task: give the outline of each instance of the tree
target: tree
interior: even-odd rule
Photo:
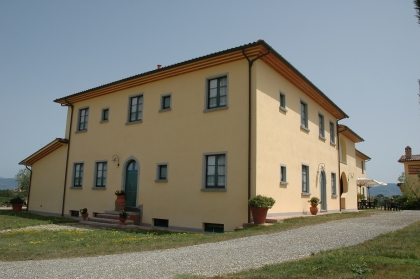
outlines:
[[[417,10],[416,13],[417,13],[416,16],[418,20],[419,25],[420,23],[420,0],[414,0],[413,2],[415,6],[415,10]]]
[[[402,172],[398,179],[399,182],[402,183],[402,189],[405,196],[410,197],[414,197],[419,198],[420,196],[420,172],[417,176],[405,176],[405,172]]]
[[[27,168],[19,170],[15,177],[16,182],[17,181],[19,188],[20,192],[20,196],[21,196],[26,198],[28,194],[30,181],[30,172]]]

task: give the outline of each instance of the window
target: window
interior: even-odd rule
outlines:
[[[220,77],[212,79],[208,79],[207,82],[207,105],[206,109],[212,109],[216,108],[225,107],[227,106],[227,76],[222,76],[224,77]]]
[[[335,127],[334,123],[330,121],[330,142],[333,144],[335,144]]]
[[[287,178],[286,167],[285,165],[281,165],[280,170],[280,180],[281,184],[287,184]]]
[[[78,125],[78,131],[87,131],[88,118],[88,114],[89,108],[84,108],[79,110]]]
[[[300,105],[301,113],[301,127],[307,129],[308,129],[308,108],[306,103],[302,101],[301,101]]]
[[[138,95],[140,96],[131,97],[130,100],[129,120],[128,122],[137,122],[142,120],[143,102],[143,95]]]
[[[324,116],[321,114],[318,115],[319,129],[319,137],[323,138],[324,140],[325,136],[324,121]]]
[[[223,233],[224,231],[224,225],[222,224],[205,223],[204,223],[204,231],[206,232],[219,233]]]
[[[332,187],[331,191],[333,196],[336,196],[337,195],[336,186],[336,175],[335,173],[331,173],[331,187]]]
[[[365,170],[365,162],[363,159],[361,162],[362,174],[364,174]]]
[[[280,92],[280,107],[281,109],[286,110],[286,97],[284,93],[282,92]]]
[[[302,193],[309,193],[309,166],[303,165],[302,166]]]
[[[160,111],[168,110],[171,109],[171,96],[170,94],[168,95],[162,95],[161,98],[161,106]]]
[[[83,177],[83,163],[77,163],[75,164],[74,165],[73,183],[72,187],[82,187]]]
[[[225,156],[224,154],[220,154],[218,155],[207,155],[206,158],[206,169],[205,184],[205,188],[225,188],[225,173],[226,163]]]
[[[104,108],[106,109],[102,109],[101,120],[101,122],[107,122],[109,119],[109,108]]]
[[[169,222],[167,219],[153,219],[154,223],[154,226],[157,227],[164,227],[168,228]]]
[[[157,165],[156,182],[166,182],[168,179],[168,164],[166,163],[158,163]]]
[[[96,172],[95,179],[95,187],[105,187],[106,185],[107,164],[107,163],[108,162],[97,162],[96,165],[96,169],[95,174]]]

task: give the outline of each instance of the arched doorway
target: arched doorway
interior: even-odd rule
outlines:
[[[327,197],[326,182],[326,178],[324,170],[323,172],[322,170],[320,176],[320,180],[321,198],[321,210],[327,210]]]
[[[129,207],[136,207],[137,199],[138,166],[136,162],[137,161],[131,160],[127,165],[125,173],[125,182],[126,202],[126,206]]]

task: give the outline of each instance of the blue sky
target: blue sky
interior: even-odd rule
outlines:
[[[368,176],[384,182],[395,182],[404,168],[397,161],[407,145],[411,146],[414,154],[420,154],[420,105],[418,101],[420,70],[420,26],[416,21],[413,0],[369,0],[335,1],[331,0],[267,1],[107,1],[10,1],[0,0],[0,177],[13,177],[21,167],[17,163],[58,137],[64,137],[66,109],[52,100],[127,77],[155,69],[157,64],[169,65],[255,41],[262,38],[300,71],[351,117],[340,122],[347,125],[366,140],[356,145],[358,149],[372,158],[367,164]]]

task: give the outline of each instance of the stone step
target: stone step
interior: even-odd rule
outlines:
[[[96,214],[96,218],[112,219],[117,219],[118,221],[119,217],[119,214],[114,214],[98,213],[100,214]]]
[[[112,218],[106,218],[92,217],[88,217],[87,220],[91,222],[103,223],[112,224],[120,224],[119,217],[119,215],[116,219]],[[134,221],[132,220],[128,220],[128,218],[125,222],[125,224],[129,225],[133,225],[134,223]]]
[[[125,229],[138,229],[138,226],[130,224],[125,225],[121,225],[118,221],[118,225],[117,223],[104,223],[89,221],[91,220],[85,221],[82,220],[78,222],[81,224],[88,225],[98,227],[106,228]],[[91,218],[90,216],[89,219]],[[127,224],[127,221],[126,222]]]

